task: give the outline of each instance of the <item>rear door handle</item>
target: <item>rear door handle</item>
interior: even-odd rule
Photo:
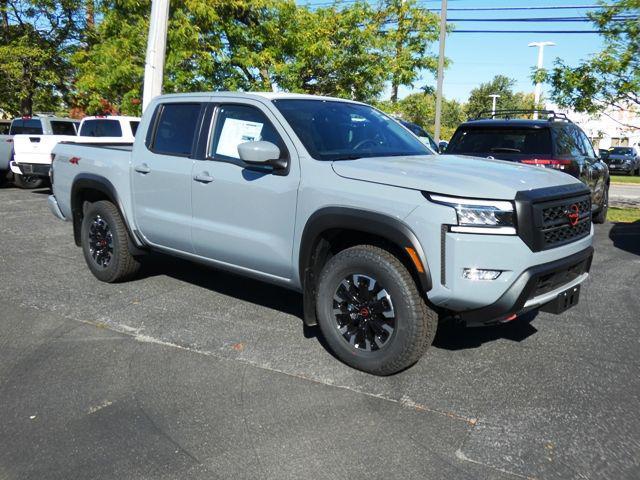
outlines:
[[[214,181],[214,178],[207,173],[209,172],[202,172],[194,177],[194,180],[203,183],[209,183]]]
[[[150,172],[151,172],[151,170],[146,163],[143,163],[134,167],[134,170],[139,173],[146,174]]]

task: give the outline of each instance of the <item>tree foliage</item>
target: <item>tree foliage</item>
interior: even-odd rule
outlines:
[[[489,82],[483,83],[478,87],[471,91],[468,102],[465,107],[466,113],[470,118],[476,117],[483,111],[491,111],[493,101],[490,95],[496,94],[501,96],[497,100],[497,110],[512,110],[516,109],[529,110],[533,109],[535,105],[534,99],[534,95],[521,92],[513,92],[516,81],[503,75],[497,75]]]
[[[626,109],[631,105],[640,106],[640,0],[617,0],[611,3],[601,3],[605,8],[589,14],[594,26],[601,31],[604,39],[604,49],[596,55],[581,62],[576,66],[570,66],[560,59],[556,59],[554,67],[551,71],[533,73],[537,77],[547,81],[552,86],[551,96],[560,106],[569,107],[582,112],[595,113],[609,107],[616,109]]]

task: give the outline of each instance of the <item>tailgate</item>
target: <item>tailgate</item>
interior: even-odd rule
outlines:
[[[57,143],[61,141],[76,140],[78,136],[44,135],[28,135],[14,135],[14,161],[18,163],[39,164],[50,164],[51,162],[53,149]]]

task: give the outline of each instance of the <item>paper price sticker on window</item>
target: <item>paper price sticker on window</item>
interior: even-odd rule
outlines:
[[[264,123],[262,123],[228,118],[226,119],[221,132],[215,154],[240,159],[237,146],[242,143],[257,141],[261,140],[261,134]]]

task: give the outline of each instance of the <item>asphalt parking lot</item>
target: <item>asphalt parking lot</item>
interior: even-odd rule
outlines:
[[[303,329],[299,294],[162,256],[151,256],[139,280],[110,286],[96,281],[86,268],[80,249],[74,246],[70,224],[55,219],[46,208],[46,190],[25,191],[9,187],[0,190],[0,312],[0,479],[210,479],[215,478],[308,479],[373,478],[433,479],[640,479],[640,224],[596,226],[596,256],[578,306],[559,317],[542,313],[531,321],[484,329],[440,328],[434,346],[416,366],[393,377],[379,378],[349,369],[329,354],[314,329]]]

